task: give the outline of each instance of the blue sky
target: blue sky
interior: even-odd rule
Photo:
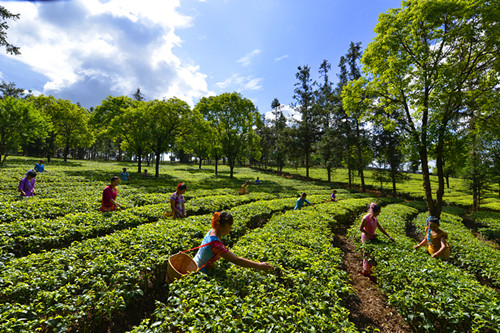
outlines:
[[[270,112],[273,98],[278,98],[288,111],[292,102],[297,66],[310,65],[313,79],[318,79],[318,68],[324,58],[332,64],[331,80],[335,81],[340,57],[345,54],[351,41],[360,42],[365,48],[374,37],[373,31],[380,13],[399,6],[401,1],[385,0],[171,0],[67,0],[63,1],[2,1],[1,5],[22,17],[17,21],[9,21],[8,41],[21,48],[21,56],[6,55],[3,49],[0,55],[0,80],[15,82],[18,87],[32,90],[37,94],[51,95],[80,103],[86,107],[95,106],[108,96],[131,95],[139,86],[148,100],[175,97],[181,98],[193,106],[201,97],[235,91],[252,100],[261,113]]]

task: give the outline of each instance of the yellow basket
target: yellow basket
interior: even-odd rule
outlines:
[[[188,255],[184,253],[179,253],[169,257],[168,261],[166,277],[166,283],[169,284],[175,280],[181,278],[186,275],[190,272],[194,272],[198,270],[198,267],[194,260]]]

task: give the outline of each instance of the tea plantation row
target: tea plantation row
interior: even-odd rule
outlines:
[[[240,268],[236,266],[222,263],[222,267],[209,275],[193,274],[171,285],[168,300],[164,303],[157,302],[157,308],[153,316],[134,329],[133,333],[146,332],[258,332],[357,332],[356,326],[348,319],[349,312],[343,305],[348,295],[352,293],[347,273],[340,269],[343,254],[341,250],[331,246],[331,228],[339,220],[349,220],[364,210],[371,199],[350,199],[331,204],[318,205],[317,209],[306,209],[273,216],[261,229],[256,229],[248,233],[233,246],[234,252],[254,260],[267,260],[279,268],[278,273],[274,275]]]
[[[179,220],[162,219],[156,222],[144,224],[132,229],[119,231],[106,236],[75,243],[68,248],[35,254],[4,262],[0,276],[0,330],[5,332],[26,331],[33,331],[38,328],[59,331],[74,329],[81,331],[98,331],[110,325],[114,317],[125,311],[127,307],[140,302],[144,295],[162,286],[166,267],[166,261],[169,255],[197,245],[209,228],[210,214]],[[251,203],[248,208],[242,205],[231,210],[237,218],[234,229],[239,234],[243,234],[247,225],[251,225],[254,217],[266,211],[270,214],[290,208],[290,199],[276,199]],[[159,211],[142,211],[144,218],[157,218]],[[369,199],[360,199],[366,204]],[[324,200],[324,196],[319,196],[318,199]]]
[[[389,301],[400,312],[414,332],[495,332],[500,326],[500,297],[496,291],[480,284],[474,276],[457,267],[453,263],[431,258],[426,251],[413,249],[416,241],[406,236],[406,226],[404,221],[410,221],[419,213],[416,209],[403,205],[398,204],[385,207],[378,218],[387,232],[396,239],[395,244],[385,240],[380,240],[364,246],[365,251],[372,254],[377,260],[376,272],[378,279],[378,284],[387,296]],[[357,226],[353,226],[350,230],[350,234],[355,240],[359,241],[359,230]],[[423,229],[425,225],[424,214],[414,223]],[[444,214],[444,220],[449,219],[449,215]],[[442,227],[445,229],[446,221]],[[452,236],[454,231],[450,230]]]

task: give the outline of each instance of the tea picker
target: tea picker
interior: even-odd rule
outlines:
[[[233,223],[233,219],[232,215],[226,212],[215,212],[212,217],[212,229],[208,231],[200,246],[179,253],[170,257],[168,261],[166,283],[171,283],[177,278],[184,276],[190,272],[201,271],[205,273],[212,268],[214,263],[221,257],[241,267],[252,268],[265,271],[270,271],[274,269],[272,265],[266,262],[257,262],[237,256],[228,250],[219,238],[230,233]],[[185,253],[196,249],[199,249],[194,259]]]

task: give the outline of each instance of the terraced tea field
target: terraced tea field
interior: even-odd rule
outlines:
[[[132,172],[134,165],[127,163],[74,161],[64,164],[56,159],[45,167],[49,172],[36,176],[37,196],[20,199],[17,190],[18,181],[35,162],[24,158],[9,158],[8,165],[0,169],[0,257],[2,269],[0,273],[0,332],[334,332],[391,331],[391,327],[364,324],[353,313],[360,287],[346,267],[346,253],[333,242],[339,229],[348,230],[350,244],[357,244],[359,219],[373,200],[384,206],[379,221],[396,240],[394,244],[382,239],[371,248],[379,263],[376,269],[378,285],[370,284],[370,288],[382,294],[392,309],[392,315],[404,322],[399,331],[430,332],[495,332],[500,326],[500,309],[497,242],[500,213],[489,212],[470,216],[483,228],[474,233],[462,223],[463,208],[445,209],[442,227],[450,233],[453,255],[449,262],[432,259],[423,251],[412,249],[416,241],[409,233],[412,228],[422,233],[425,216],[422,203],[411,203],[389,198],[379,198],[338,188],[338,202],[327,202],[332,189],[325,182],[309,182],[267,174],[245,168],[236,168],[234,179],[229,178],[229,168],[219,166],[219,175],[215,176],[211,166],[162,165],[159,178],[145,177]],[[277,268],[273,273],[265,273],[242,268],[220,260],[210,274],[192,274],[169,285],[164,284],[167,262],[169,255],[197,246],[210,228],[211,212],[226,209],[235,217],[232,231],[223,241],[236,255],[259,261],[268,261]],[[113,175],[118,175],[122,167],[128,167],[132,180],[119,184],[117,201],[124,206],[123,210],[110,213],[99,212],[102,191]],[[162,217],[169,208],[169,197],[179,182],[187,183],[186,204],[188,218],[179,220]],[[300,192],[307,192],[309,201],[316,205],[294,212],[295,202]],[[238,196],[237,190],[246,179],[251,182],[249,195]],[[252,185],[257,176],[263,184]]]

